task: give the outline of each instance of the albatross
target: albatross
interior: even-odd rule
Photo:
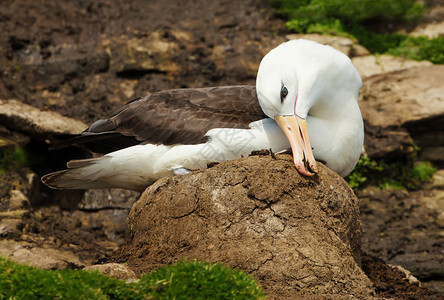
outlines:
[[[362,81],[356,69],[346,55],[329,46],[302,39],[284,42],[266,54],[260,63],[255,86],[236,86],[178,89],[158,92],[147,96],[134,99],[102,119],[95,122],[81,134],[67,137],[52,148],[60,148],[73,144],[105,155],[99,157],[68,161],[67,169],[42,176],[43,183],[52,188],[63,189],[121,188],[142,191],[161,177],[187,173],[192,170],[205,168],[209,162],[219,162],[247,156],[253,151],[267,149],[277,153],[291,148],[296,169],[304,176],[313,176],[317,171],[316,160],[323,162],[331,169],[343,177],[351,172],[359,159],[364,139],[363,119],[357,101]]]

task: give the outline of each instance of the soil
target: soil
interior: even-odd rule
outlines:
[[[343,179],[325,166],[319,163],[319,171],[315,177],[302,177],[294,167],[292,156],[288,155],[254,156],[221,163],[209,169],[196,171],[188,175],[163,178],[147,189],[133,205],[127,220],[127,240],[111,258],[113,262],[126,262],[129,267],[139,273],[149,272],[163,265],[183,260],[197,259],[214,263],[219,262],[245,271],[253,275],[265,289],[270,299],[292,299],[307,294],[323,295],[327,294],[350,295],[357,297],[367,297],[371,295],[371,283],[360,268],[360,242],[361,226],[359,218],[358,200]]]
[[[401,271],[388,266],[382,259],[363,253],[362,256],[362,268],[365,273],[373,283],[375,288],[376,297],[385,299],[389,298],[400,299],[442,299],[443,294],[437,291],[433,291],[424,287],[420,287],[418,283],[410,283],[406,278],[405,274]]]
[[[189,1],[153,1],[148,4],[144,0],[128,1],[82,1],[61,3],[55,0],[38,3],[28,0],[5,0],[0,5],[0,46],[0,65],[2,69],[0,76],[0,99],[16,98],[35,107],[54,110],[71,117],[90,123],[130,99],[122,93],[117,99],[113,95],[114,89],[133,84],[135,96],[160,90],[185,87],[250,84],[254,83],[256,71],[243,68],[243,56],[254,62],[253,70],[265,52],[283,38],[276,37],[276,33],[284,28],[282,21],[272,17],[266,1]],[[153,32],[161,35],[162,46],[174,43],[174,52],[166,58],[181,66],[180,70],[165,69],[163,65],[150,67],[122,65],[117,62],[123,58],[114,52],[125,51],[125,43],[132,38],[153,38]],[[217,52],[223,51],[225,61],[219,62]]]
[[[395,265],[400,265],[412,272],[426,286],[437,289],[443,284],[444,260],[443,250],[444,240],[442,233],[442,226],[437,222],[439,215],[433,208],[433,199],[440,201],[438,197],[439,190],[429,190],[413,191],[381,189],[374,187],[368,187],[359,192],[361,217],[363,222],[362,248],[369,254],[383,259],[388,263]]]
[[[266,1],[261,0],[233,1],[182,1],[178,4],[170,0],[151,2],[140,0],[133,1],[85,0],[75,2],[19,0],[3,0],[0,4],[0,99],[16,99],[44,110],[51,110],[89,123],[136,96],[171,88],[223,85],[254,84],[257,64],[267,51],[284,40],[285,32],[284,22],[273,15]],[[11,170],[1,175],[0,189],[1,193],[0,210],[9,212],[13,191],[21,191],[31,200],[15,211],[19,217],[10,228],[0,228],[0,240],[28,241],[34,246],[69,250],[82,258],[83,263],[70,267],[81,268],[86,264],[107,260],[124,240],[125,218],[136,195],[127,196],[124,204],[118,203],[112,207],[88,206],[78,207],[83,192],[53,192],[39,185],[38,177],[50,169],[59,169],[64,162],[54,163],[54,158],[64,157],[67,161],[83,153],[48,153],[42,141],[34,140],[27,145],[35,155],[32,170],[37,176],[30,179],[26,170]],[[442,228],[434,222],[424,222],[434,216],[432,211],[404,204],[417,196],[410,194],[404,197],[383,196],[379,198],[362,196],[365,200],[361,202],[364,233],[363,250],[373,256],[362,254],[362,268],[376,287],[376,296],[410,299],[444,298],[444,295],[408,282],[403,273],[390,267],[377,257],[382,257],[387,262],[401,263],[398,253],[410,258],[404,266],[425,282],[439,278],[443,273],[436,261],[442,262]],[[137,60],[126,58],[124,54],[129,53],[128,46],[133,39],[152,41],[171,50],[167,57],[160,57],[168,63],[147,66],[140,65]],[[412,257],[422,254],[431,254],[421,257],[435,268],[423,275],[421,267]],[[422,234],[412,237],[411,228],[419,228]],[[407,222],[413,214],[415,222]],[[443,289],[442,285],[436,285],[435,289]],[[112,197],[104,192],[103,197]],[[385,234],[382,242],[381,231]]]

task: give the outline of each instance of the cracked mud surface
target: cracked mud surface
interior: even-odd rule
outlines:
[[[293,167],[291,155],[278,155],[276,160],[269,156],[254,156],[220,164],[204,171],[197,171],[185,176],[161,179],[149,188],[133,206],[128,219],[128,239],[113,257],[112,261],[127,261],[129,267],[138,272],[145,272],[178,260],[196,258],[212,262],[221,262],[249,272],[265,287],[271,298],[301,296],[300,290],[322,294],[346,293],[358,296],[368,296],[371,292],[371,282],[360,268],[360,225],[357,199],[342,178],[323,166],[317,176],[311,178],[301,177]]]

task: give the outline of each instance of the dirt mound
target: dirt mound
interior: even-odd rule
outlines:
[[[357,199],[344,180],[322,165],[318,174],[311,178],[299,176],[289,155],[280,155],[275,158],[268,156],[255,156],[223,163],[202,171],[197,171],[185,176],[178,176],[162,179],[146,190],[132,208],[128,218],[127,241],[113,257],[113,261],[127,261],[129,266],[138,272],[145,272],[182,259],[197,259],[230,265],[253,274],[264,287],[272,298],[299,296],[303,293],[369,296],[371,283],[359,267],[361,227]]]
[[[382,259],[362,253],[362,268],[366,274],[374,284],[375,291],[378,299],[443,299],[444,294],[437,291],[433,291],[429,289],[420,286],[420,282],[411,280],[411,274],[406,274],[397,267],[393,267],[386,264]]]

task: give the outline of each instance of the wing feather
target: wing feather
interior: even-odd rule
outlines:
[[[207,141],[205,135],[212,128],[248,128],[249,123],[265,118],[257,100],[255,86],[227,86],[222,87],[180,89],[170,90],[154,93],[148,96],[136,98],[112,112],[102,119],[95,122],[81,134],[67,139],[56,144],[52,148],[56,149],[71,145],[82,146],[94,152],[106,153],[144,142],[169,145],[174,144],[195,144]]]

